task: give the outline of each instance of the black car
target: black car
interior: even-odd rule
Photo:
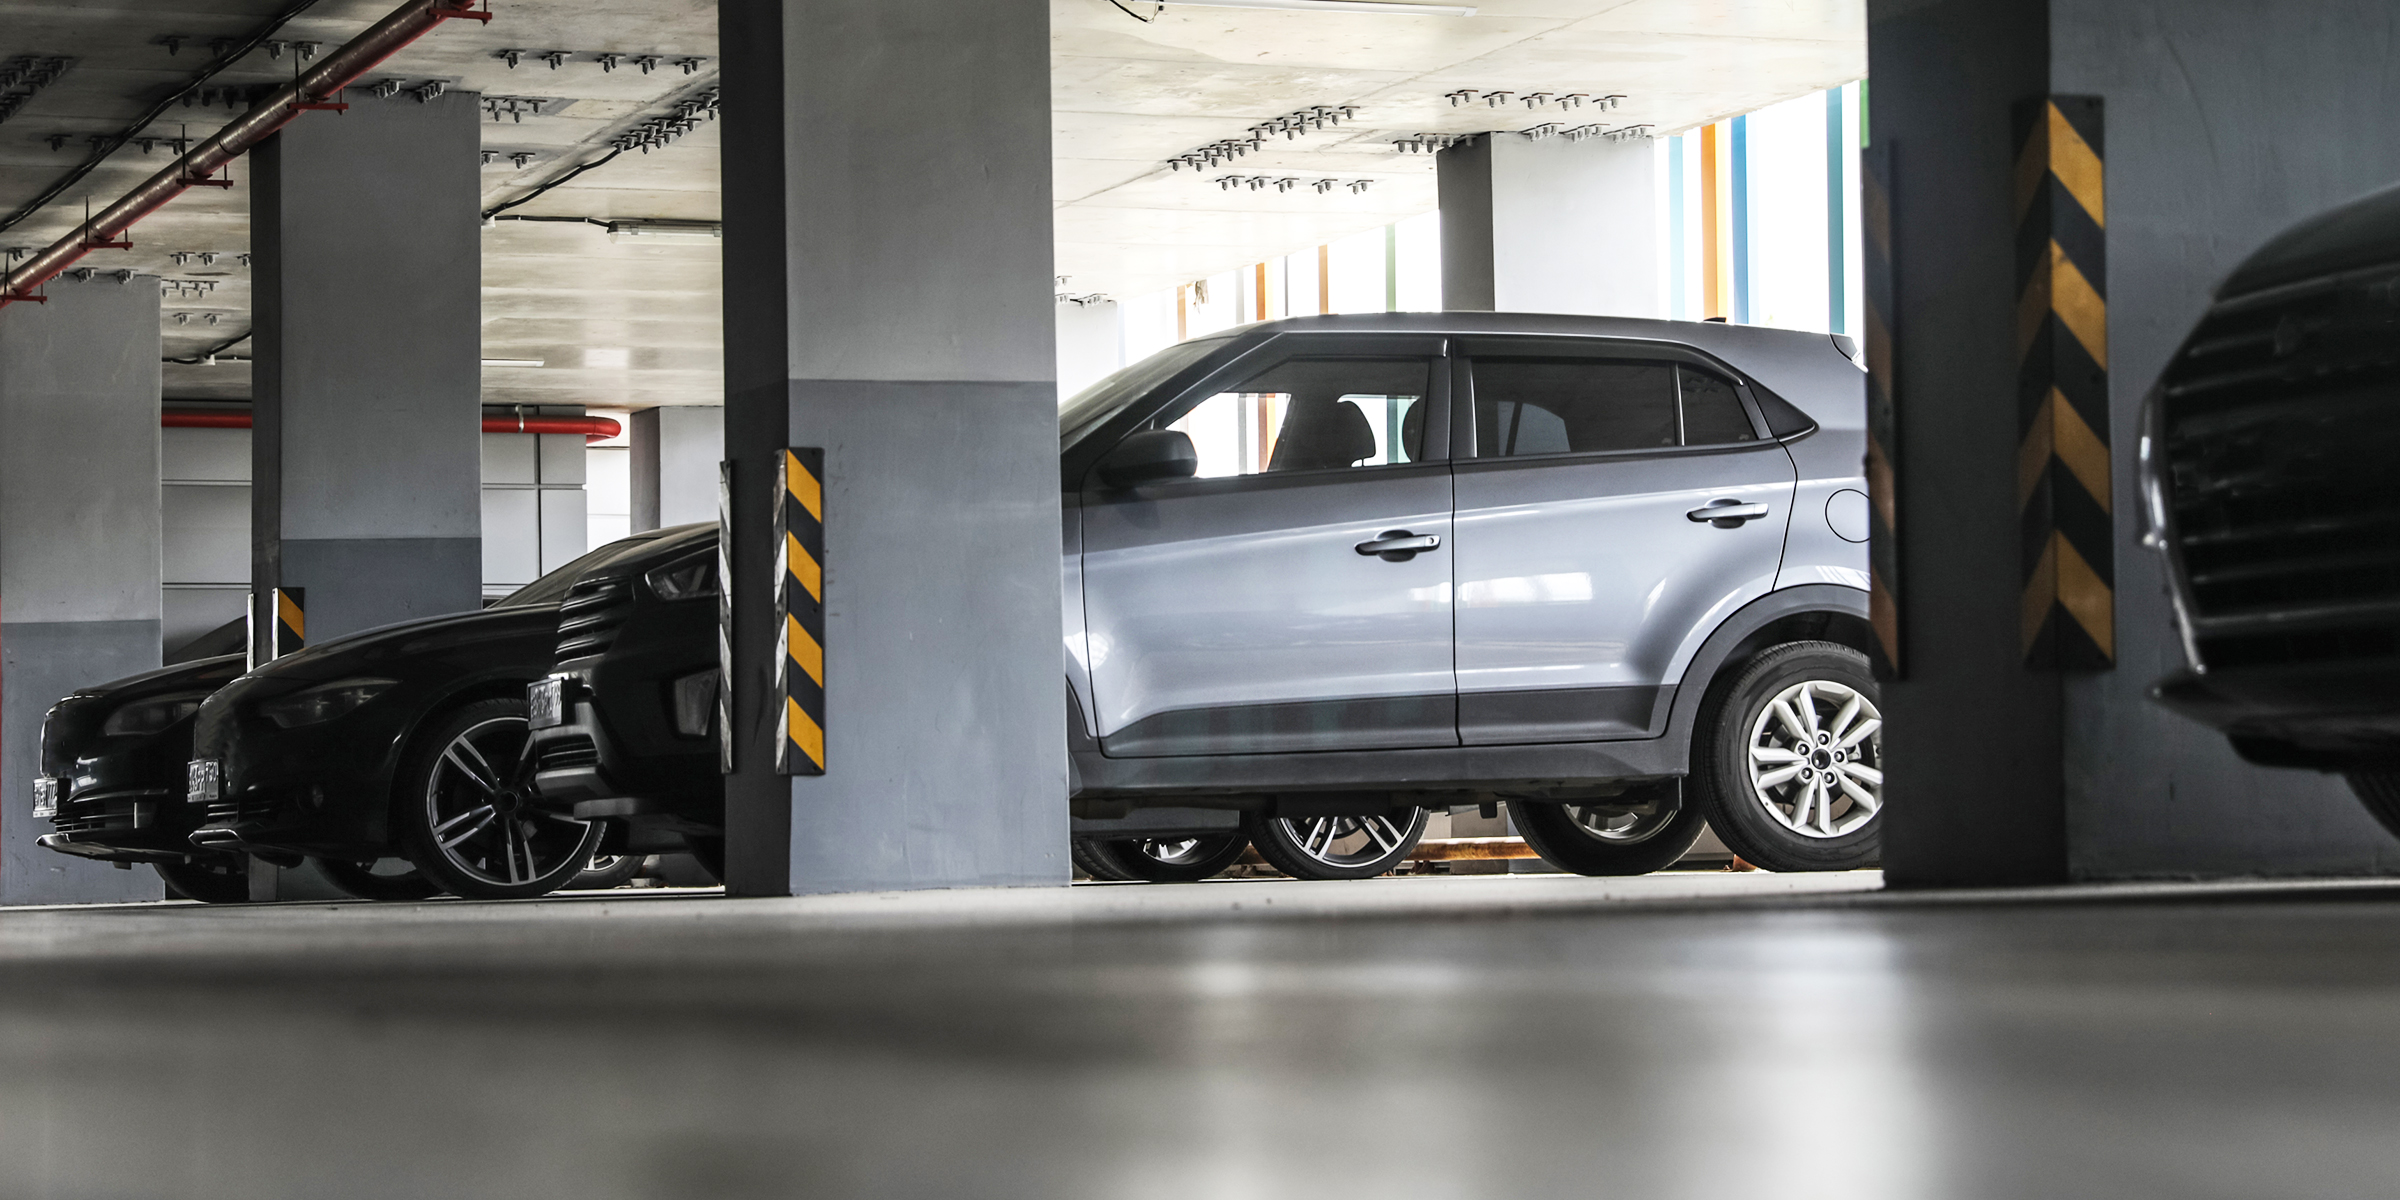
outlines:
[[[2154,689],[2160,702],[2226,732],[2238,753],[2255,763],[2343,772],[2364,804],[2387,828],[2400,835],[2400,499],[2384,478],[2400,454],[2400,187],[2322,213],[2274,238],[2230,276],[2145,403],[2140,478],[2150,543],[2165,554],[2187,664]]]
[[[563,598],[584,573],[646,550],[657,535],[639,535],[595,550],[483,610],[386,626],[314,645],[256,669],[211,696],[197,711],[185,799],[203,814],[190,842],[201,849],[255,854],[273,861],[303,857],[357,865],[400,856],[424,872],[426,888],[472,898],[517,898],[542,895],[568,882],[592,860],[601,827],[528,806],[532,761],[525,729],[524,689],[550,668]]]
[[[554,674],[533,690],[536,785],[543,804],[562,817],[607,821],[615,830],[603,849],[632,854],[689,852],[722,878],[723,794],[714,725],[719,676],[716,625],[718,529],[707,523],[665,529],[644,549],[590,570],[569,590],[559,610]]]
[[[53,705],[42,726],[40,775],[35,779],[35,817],[48,817],[55,830],[37,839],[48,850],[96,860],[151,865],[175,894],[215,903],[248,899],[247,860],[243,856],[201,850],[189,841],[200,822],[199,813],[184,803],[184,787],[196,713],[205,699],[244,672],[243,654],[213,654],[74,692]],[[230,629],[237,646],[242,631],[238,623]]]

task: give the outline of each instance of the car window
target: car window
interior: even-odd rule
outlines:
[[[1474,401],[1477,458],[1577,452],[1624,451],[1679,445],[1674,366],[1669,364],[1579,359],[1481,358],[1474,365]]]
[[[1206,396],[1188,407],[1160,414],[1153,427],[1179,430],[1190,436],[1200,461],[1196,476],[1204,478],[1398,464],[1424,460],[1426,397],[1431,372],[1428,360],[1420,357],[1308,357],[1285,360],[1227,390]]]
[[[1679,366],[1684,427],[1684,444],[1693,446],[1729,444],[1756,441],[1758,437],[1732,383],[1720,376],[1688,366]]]

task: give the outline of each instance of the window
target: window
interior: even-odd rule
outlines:
[[[1756,441],[1757,434],[1732,384],[1719,376],[1689,367],[1679,367],[1686,445],[1716,445]]]
[[[1567,358],[1482,359],[1474,363],[1474,384],[1477,458],[1641,450],[1756,441],[1757,435],[1732,383],[1708,372],[1676,364]]]
[[[1162,414],[1157,427],[1181,430],[1191,438],[1199,458],[1198,476],[1204,478],[1408,463],[1423,460],[1429,363],[1419,358],[1301,358],[1286,360],[1228,391],[1212,394],[1181,413]]]

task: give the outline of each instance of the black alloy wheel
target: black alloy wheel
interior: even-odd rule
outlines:
[[[411,861],[389,856],[366,863],[320,857],[313,860],[319,871],[339,890],[358,899],[382,901],[415,901],[431,898],[441,893],[441,888]]]
[[[560,888],[564,891],[608,890],[622,886],[635,878],[642,869],[646,856],[637,854],[595,854],[587,866]]]
[[[1362,879],[1382,875],[1401,863],[1422,837],[1430,818],[1426,809],[1413,807],[1372,814],[1318,817],[1272,817],[1257,813],[1244,814],[1244,834],[1269,864],[1293,878],[1315,880]]]
[[[1510,799],[1507,810],[1517,831],[1544,861],[1563,870],[1589,876],[1620,876],[1644,874],[1665,868],[1685,856],[1707,826],[1697,806],[1682,803],[1682,781],[1671,779],[1635,787],[1609,800],[1577,804],[1543,803]]]
[[[1239,832],[1229,834],[1126,839],[1086,839],[1076,842],[1077,860],[1093,878],[1145,882],[1194,882],[1213,877],[1238,860],[1249,845],[1248,839]]]
[[[1692,771],[1686,793],[1730,851],[1748,863],[1778,872],[1850,870],[1878,862],[1883,783],[1879,689],[1862,652],[1833,642],[1806,641],[1774,646],[1718,679],[1702,704],[1692,746]]]
[[[206,854],[181,862],[156,862],[151,865],[170,891],[170,895],[210,904],[240,903],[250,901],[248,855],[224,854]]]
[[[441,889],[468,899],[515,899],[536,897],[552,892],[588,865],[603,832],[599,823],[579,821],[538,807],[532,784],[533,754],[524,701],[511,697],[478,701],[434,719],[414,744],[396,784],[398,822],[409,858]]]

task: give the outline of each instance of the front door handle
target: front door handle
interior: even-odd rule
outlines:
[[[1416,535],[1406,530],[1389,530],[1381,533],[1375,539],[1357,544],[1354,549],[1360,556],[1379,556],[1386,561],[1403,562],[1411,560],[1417,553],[1430,551],[1439,547],[1441,539],[1435,535]]]
[[[1728,498],[1721,498],[1704,507],[1687,512],[1687,519],[1695,523],[1707,523],[1722,529],[1738,528],[1747,521],[1763,518],[1770,514],[1768,505],[1755,503],[1747,504]]]

